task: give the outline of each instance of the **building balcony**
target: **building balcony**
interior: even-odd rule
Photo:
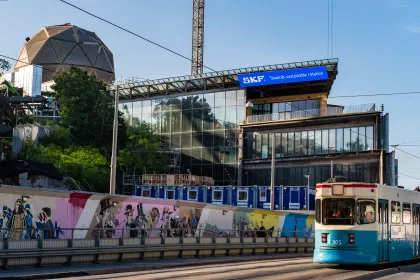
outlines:
[[[295,111],[287,112],[283,112],[267,114],[255,115],[247,116],[246,121],[247,124],[254,123],[261,123],[282,121],[286,121],[299,119],[318,118],[322,117],[335,116],[355,114],[361,114],[374,112],[378,111],[375,104],[362,104],[360,105],[343,106],[333,105],[328,105],[327,108],[304,110]]]

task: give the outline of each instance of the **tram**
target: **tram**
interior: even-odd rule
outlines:
[[[315,263],[372,265],[390,262],[399,262],[419,258],[419,240],[420,192],[405,189],[401,187],[393,187],[379,184],[351,183],[325,183],[317,184],[316,189],[315,214],[315,247],[313,259]]]

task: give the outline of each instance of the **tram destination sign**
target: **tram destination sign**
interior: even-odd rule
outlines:
[[[265,72],[244,74],[238,74],[238,80],[242,88],[259,86],[279,84],[295,83],[302,82],[315,81],[324,80],[328,80],[328,74],[327,70],[325,66],[315,66],[317,67],[300,68],[294,69]]]

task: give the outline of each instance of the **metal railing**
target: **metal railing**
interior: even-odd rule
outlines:
[[[114,261],[173,258],[184,257],[217,256],[301,252],[312,252],[314,247],[314,235],[306,232],[292,231],[260,230],[247,229],[241,230],[221,230],[214,228],[210,229],[170,228],[151,229],[125,228],[83,228],[73,229],[51,228],[29,228],[25,229],[0,229],[0,259],[3,269],[13,266],[27,266],[58,265],[76,263],[98,263],[102,261]]]
[[[306,118],[311,118],[320,117],[341,115],[362,113],[375,112],[376,108],[375,104],[361,104],[363,105],[340,106],[329,106],[323,109],[315,109],[295,111],[256,115],[247,116],[246,122],[249,123],[263,122],[278,121],[282,121],[295,119]]]

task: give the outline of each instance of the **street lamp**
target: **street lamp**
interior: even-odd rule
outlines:
[[[116,178],[117,156],[117,142],[118,124],[119,110],[118,112],[119,92],[119,86],[117,82],[116,85],[114,111],[114,115],[113,132],[112,153],[111,161],[110,188],[110,194],[115,194],[116,184]]]
[[[306,191],[306,210],[309,211],[309,193],[310,177],[311,175],[309,171],[308,173],[304,175],[308,180]]]
[[[253,108],[253,103],[250,101],[249,100],[246,104],[246,108]]]

